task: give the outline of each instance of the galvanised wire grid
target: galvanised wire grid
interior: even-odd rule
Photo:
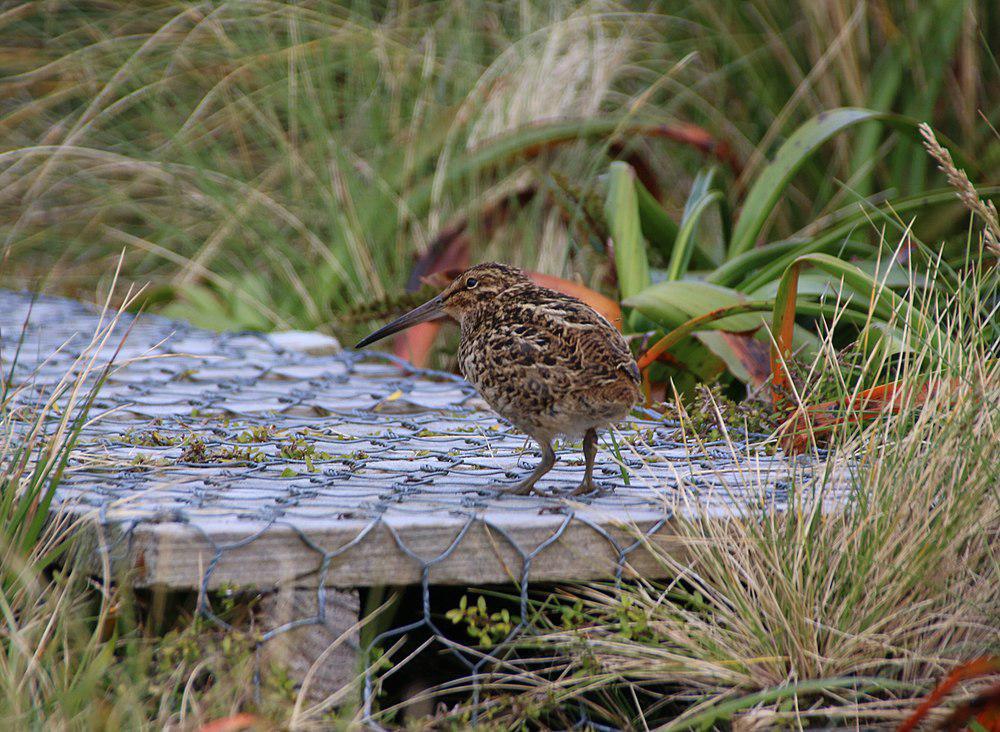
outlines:
[[[388,631],[391,637],[424,625],[477,675],[492,657],[464,652],[440,634],[428,604],[432,584],[515,583],[525,611],[531,581],[620,577],[628,564],[651,576],[660,569],[642,545],[642,534],[669,542],[671,517],[693,510],[719,515],[788,505],[792,497],[819,490],[827,506],[844,500],[851,481],[822,479],[826,465],[768,455],[744,443],[683,444],[678,427],[652,413],[638,414],[602,442],[594,478],[605,488],[600,495],[566,500],[557,494],[578,484],[583,468],[579,446],[562,446],[558,465],[539,483],[552,497],[503,495],[496,487],[515,484],[539,459],[533,444],[489,412],[469,384],[450,374],[417,369],[385,355],[347,351],[316,355],[292,348],[294,337],[256,333],[214,333],[156,316],[125,314],[97,362],[107,362],[125,329],[131,330],[98,397],[56,499],[57,508],[91,516],[113,561],[134,568],[137,583],[201,589],[200,611],[218,623],[207,591],[227,584],[265,588],[286,584],[316,587],[318,613],[268,631],[262,641],[295,626],[323,621],[325,588],[421,583],[425,613],[418,624]],[[0,322],[4,367],[13,384],[27,384],[14,407],[44,399],[68,370],[98,325],[96,308],[68,300],[0,290]],[[23,332],[23,342],[15,364],[10,359]]]

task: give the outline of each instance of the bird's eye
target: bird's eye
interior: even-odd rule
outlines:
[[[477,278],[469,277],[466,282],[466,288],[471,289],[475,288],[478,284]]]

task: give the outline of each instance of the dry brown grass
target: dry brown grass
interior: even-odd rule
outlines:
[[[524,658],[498,674],[497,687],[510,694],[487,702],[483,712],[501,722],[526,713],[567,722],[566,711],[581,703],[592,718],[623,728],[681,729],[732,722],[739,715],[749,725],[850,723],[867,727],[897,723],[941,676],[961,661],[1000,651],[1000,468],[994,450],[1000,442],[1000,345],[976,338],[977,326],[997,313],[983,281],[970,277],[963,294],[941,306],[937,321],[962,347],[934,351],[930,348],[866,362],[865,368],[918,385],[930,376],[949,387],[933,390],[926,401],[909,400],[898,414],[860,426],[846,419],[834,439],[827,466],[850,467],[855,474],[853,495],[846,505],[824,507],[824,493],[792,492],[795,510],[779,511],[747,498],[724,520],[698,512],[696,499],[687,502],[689,517],[674,524],[686,553],[665,553],[653,543],[669,581],[653,582],[638,578],[620,587],[598,584],[566,589],[559,604],[578,609],[556,619],[541,636],[525,641]],[[829,340],[818,356],[823,362],[800,392],[806,404],[838,377],[847,389],[854,380],[839,373]],[[755,476],[746,476],[752,496]]]
[[[946,174],[949,183],[955,190],[959,198],[968,210],[980,218],[984,226],[983,234],[985,246],[995,255],[1000,256],[1000,219],[993,201],[982,199],[965,171],[956,166],[949,151],[939,143],[930,125],[924,123],[919,127],[924,140],[924,145],[930,155],[937,161],[939,169]]]

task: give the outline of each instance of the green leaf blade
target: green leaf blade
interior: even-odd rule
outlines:
[[[650,283],[649,267],[640,223],[638,199],[633,168],[625,163],[616,162],[611,165],[609,187],[605,208],[614,247],[614,253],[620,290],[622,298],[628,298],[648,287]]]
[[[742,294],[730,289],[702,282],[686,281],[665,281],[652,286],[626,300],[625,304],[636,309],[644,315],[667,329],[674,329],[694,318],[719,310],[742,304],[747,300]],[[726,317],[706,325],[706,329],[715,329],[739,332],[754,330],[762,325],[761,318],[755,315],[741,314]]]
[[[734,230],[729,254],[730,258],[750,250],[763,230],[777,203],[795,174],[812,154],[837,133],[859,123],[875,120],[884,120],[893,116],[881,112],[858,108],[839,108],[816,116],[797,129],[778,150],[772,162],[765,167],[748,193]]]

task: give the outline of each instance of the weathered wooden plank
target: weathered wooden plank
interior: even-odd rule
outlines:
[[[137,569],[136,580],[139,585],[215,589],[225,585],[265,587],[291,583],[304,587],[322,582],[327,586],[344,587],[421,583],[426,566],[431,584],[479,584],[519,582],[529,560],[531,581],[559,581],[614,578],[622,550],[659,523],[663,516],[648,513],[633,518],[634,523],[590,520],[611,538],[578,517],[556,515],[496,517],[487,521],[454,517],[422,517],[399,521],[318,523],[315,527],[252,524],[236,527],[230,522],[200,523],[198,527],[179,523],[141,525],[136,528],[127,561]],[[645,577],[663,576],[663,569],[649,552],[640,547],[628,554],[627,563]],[[680,546],[668,522],[657,530],[654,541],[665,551],[677,550]],[[324,572],[324,551],[330,556]]]
[[[358,590],[329,590],[324,593],[322,619],[320,619],[319,594],[315,588],[286,587],[264,597],[258,611],[260,631],[274,635],[261,647],[265,662],[277,664],[298,684],[308,700],[314,703],[329,700],[333,703],[347,701],[342,695],[351,694],[360,699],[360,689],[356,682],[361,669],[358,626],[360,613]]]

